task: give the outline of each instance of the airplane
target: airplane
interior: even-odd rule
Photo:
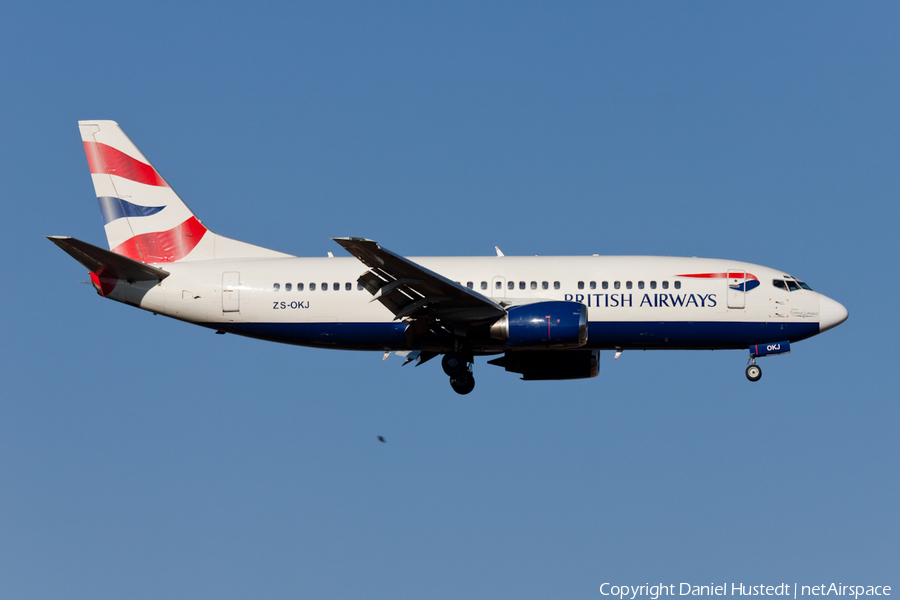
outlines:
[[[109,250],[66,236],[47,237],[86,268],[99,296],[224,333],[309,347],[395,353],[418,365],[438,356],[454,392],[468,395],[474,388],[474,357],[493,356],[488,362],[529,380],[561,380],[597,377],[601,350],[615,350],[617,359],[624,350],[687,349],[750,349],[745,376],[755,382],[763,375],[756,358],[791,352],[791,345],[837,326],[848,318],[848,309],[783,271],[735,260],[640,256],[506,256],[496,247],[496,257],[403,257],[366,238],[333,238],[351,257],[299,257],[217,235],[205,227],[114,121],[79,121],[80,131],[108,242]]]

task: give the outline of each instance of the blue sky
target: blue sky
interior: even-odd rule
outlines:
[[[670,3],[299,3],[256,7],[226,3],[36,3],[5,9],[0,40],[0,105],[7,116],[0,174],[7,212],[2,243],[7,266],[0,427],[0,598],[597,598],[601,583],[694,582],[900,585],[900,506],[895,300],[900,152],[900,10],[894,3]],[[784,269],[849,307],[850,320],[831,332],[798,344],[790,355],[761,360],[765,376],[757,385],[746,382],[744,352],[604,353],[598,379],[531,384],[479,361],[475,393],[455,396],[435,361],[415,369],[375,354],[319,351],[222,336],[98,298],[81,267],[42,237],[69,234],[102,246],[106,241],[75,123],[80,119],[115,119],[206,224],[221,234],[299,255],[340,254],[333,236],[364,236],[406,255],[535,254],[658,254],[731,258]]]

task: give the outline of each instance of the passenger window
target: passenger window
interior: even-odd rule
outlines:
[[[650,284],[650,289],[657,289],[657,282],[655,281],[651,281]]]
[[[526,289],[526,282],[524,281],[520,281],[519,284],[519,289],[522,290]]]
[[[643,281],[639,281],[638,284],[638,289],[644,289],[644,283]]]
[[[280,290],[280,284],[278,283],[274,283],[273,286],[274,291],[277,292]]]
[[[481,284],[481,290],[486,290],[488,289],[488,285],[486,281],[482,281]]]
[[[796,282],[789,280],[787,280],[787,284],[790,292],[800,289]]]
[[[537,283],[536,281],[532,281],[530,284],[530,288],[533,290],[537,290]]]
[[[626,284],[626,289],[632,289],[633,285],[631,281],[627,281]]]
[[[596,283],[595,281],[591,281],[589,284],[590,289],[596,289]]]
[[[304,284],[302,283],[297,283],[297,284],[296,288],[298,292],[300,292],[304,290]]]
[[[621,284],[619,281],[615,281],[613,285],[614,287],[614,289],[619,289],[621,288]]]
[[[316,283],[310,283],[309,286],[310,291],[315,291],[316,289]]]
[[[667,281],[663,281],[662,284],[662,289],[668,289],[669,287],[669,282]]]
[[[554,281],[553,285],[553,289],[555,290],[559,290],[560,288],[560,282],[558,281]]]
[[[508,290],[512,290],[515,289],[515,282],[513,281],[509,281],[507,286]]]
[[[502,289],[501,281],[496,281],[495,284],[495,289],[499,290]]]
[[[578,281],[577,283],[577,287],[579,290],[583,290],[584,288],[584,282],[582,281]]]
[[[362,284],[361,283],[357,283],[357,289],[358,291],[362,291],[364,288]]]
[[[786,283],[782,280],[773,280],[773,286],[780,289],[787,291]]]
[[[541,285],[542,289],[544,290],[548,290],[549,288],[549,282],[545,281],[543,281]]]
[[[352,285],[350,282],[346,282],[348,283],[345,283],[345,291],[352,291]]]
[[[321,285],[321,290],[323,291],[327,291],[328,289],[328,284],[323,282]]]
[[[608,283],[607,281],[603,281],[602,284],[602,289],[606,290],[607,288],[608,290]]]
[[[340,286],[339,282],[335,282],[333,285],[332,289],[335,291],[340,291]]]
[[[468,283],[467,281],[466,287],[471,290],[472,289],[474,289],[474,285],[473,282],[469,281]]]
[[[292,284],[290,283],[286,283],[285,286],[285,290],[286,292],[290,292],[292,289]]]
[[[674,288],[676,289],[680,289],[681,287],[681,282],[679,281],[675,281],[674,284]]]

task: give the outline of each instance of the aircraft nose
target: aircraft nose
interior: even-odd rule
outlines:
[[[846,308],[842,304],[822,295],[820,301],[820,332],[830,329],[842,323],[847,319],[849,314]]]

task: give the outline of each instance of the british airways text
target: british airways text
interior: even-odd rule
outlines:
[[[646,293],[638,300],[633,294],[615,293],[610,294],[600,293],[592,294],[565,294],[564,300],[585,303],[590,307],[685,307],[692,306],[700,308],[711,308],[717,305],[715,294],[662,294],[656,293],[652,294]]]

